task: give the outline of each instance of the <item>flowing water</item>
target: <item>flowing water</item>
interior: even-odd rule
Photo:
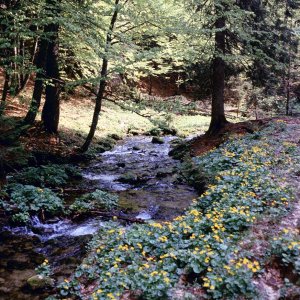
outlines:
[[[81,166],[83,178],[80,183],[76,183],[76,188],[101,189],[118,195],[120,199],[120,207],[118,213],[124,217],[137,218],[145,220],[155,219],[160,220],[169,220],[183,212],[193,198],[197,197],[196,191],[181,180],[178,174],[179,163],[168,156],[173,137],[164,137],[164,144],[155,144],[151,142],[151,137],[137,136],[122,141],[112,150],[98,155],[94,161]],[[78,223],[65,219],[55,219],[42,223],[37,217],[33,217],[29,226],[25,227],[15,227],[3,226],[0,230],[0,300],[17,299],[44,299],[49,291],[41,290],[31,291],[26,284],[27,279],[35,274],[34,270],[46,257],[55,271],[55,279],[59,281],[71,274],[79,263],[85,254],[85,245],[103,224],[104,220],[99,217],[88,218]]]

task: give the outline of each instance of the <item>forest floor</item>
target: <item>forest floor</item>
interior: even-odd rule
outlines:
[[[157,134],[157,129],[163,133],[164,129],[175,129],[177,137],[186,137],[204,133],[207,129],[209,125],[210,119],[209,113],[210,109],[209,101],[193,101],[180,96],[176,96],[163,99],[158,97],[147,98],[138,103],[132,100],[105,100],[91,149],[93,151],[97,151],[103,147],[101,142],[111,135],[116,135],[122,138],[129,135],[153,135]],[[40,113],[38,114],[37,121],[34,127],[29,130],[27,135],[21,140],[28,150],[52,151],[54,153],[68,153],[82,145],[88,133],[92,118],[94,107],[94,96],[85,90],[78,89],[74,94],[62,94],[59,130],[59,135],[49,135],[43,132],[39,122],[40,118]],[[32,82],[29,82],[28,87],[16,98],[12,99],[8,99],[8,104],[5,115],[14,118],[20,118],[24,117],[27,111],[32,92]],[[238,122],[246,119],[236,115],[235,108],[231,105],[226,105],[226,113],[230,122]]]

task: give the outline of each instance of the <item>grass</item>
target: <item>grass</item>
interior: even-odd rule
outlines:
[[[198,115],[194,116],[186,115],[174,115],[174,117],[171,123],[172,126],[176,128],[179,136],[187,137],[187,136],[195,134],[203,133],[208,129],[210,121],[210,117]]]
[[[124,137],[129,133],[140,134],[145,134],[155,126],[149,119],[129,110],[124,109],[117,105],[108,101],[104,101],[102,111],[100,115],[96,133],[95,134],[95,142],[109,135],[114,134]],[[62,102],[61,108],[60,127],[61,137],[68,143],[72,143],[79,144],[83,142],[89,130],[93,114],[94,106],[90,102],[84,101],[74,104],[75,100],[71,99],[72,100]],[[171,119],[170,126],[176,129],[179,136],[186,137],[195,134],[204,133],[208,128],[211,117],[198,115],[178,115],[171,113]],[[158,112],[151,111],[152,116]]]
[[[109,135],[110,134],[116,134],[123,138],[128,132],[136,131],[141,134],[151,129],[152,125],[150,121],[134,113],[122,109],[115,104],[109,102],[105,102],[100,115],[95,137],[96,141]],[[60,130],[63,139],[70,141],[68,142],[82,143],[88,133],[93,115],[94,108],[92,104],[85,102],[74,105],[74,102],[69,101],[67,102],[63,102],[61,107]]]

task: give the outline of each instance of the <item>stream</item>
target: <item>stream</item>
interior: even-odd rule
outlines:
[[[119,214],[126,217],[146,220],[170,220],[182,213],[194,198],[198,196],[197,192],[181,180],[178,174],[179,162],[168,156],[170,144],[175,137],[164,137],[164,144],[151,143],[152,137],[137,136],[127,138],[116,145],[113,150],[97,155],[94,160],[80,165],[83,177],[81,181],[76,183],[77,188],[101,189],[119,195]],[[89,218],[76,223],[69,220],[56,218],[43,223],[36,216],[31,219],[30,227],[17,227],[1,226],[0,231],[0,300],[27,300],[44,299],[52,291],[47,289],[37,290],[30,289],[26,283],[28,278],[35,275],[34,269],[47,258],[54,271],[54,280],[61,281],[73,272],[86,253],[86,245],[91,238],[103,224],[105,220],[100,217]]]

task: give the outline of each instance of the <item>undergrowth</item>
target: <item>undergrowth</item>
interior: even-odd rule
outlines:
[[[33,185],[41,187],[49,186],[51,187],[62,186],[66,184],[70,177],[76,178],[81,176],[77,168],[69,165],[62,165],[51,164],[37,167],[29,167],[24,169],[20,172],[13,176],[10,181],[29,185]]]
[[[257,133],[229,141],[221,147],[193,160],[201,171],[207,173],[212,180],[205,193],[195,201],[185,214],[176,218],[171,222],[152,222],[142,225],[134,225],[129,228],[123,228],[116,222],[107,222],[89,244],[89,255],[78,268],[70,280],[66,279],[59,287],[59,298],[99,299],[118,299],[127,292],[133,292],[145,299],[164,299],[170,297],[173,290],[180,285],[194,285],[210,298],[216,299],[220,298],[233,299],[242,296],[253,299],[257,293],[251,279],[262,270],[261,263],[248,252],[244,252],[239,246],[240,239],[247,228],[255,223],[256,219],[264,214],[278,215],[287,211],[292,200],[292,195],[288,188],[276,181],[272,169],[280,164],[282,168],[293,163],[290,154],[294,148],[292,144],[286,145],[271,136],[275,133],[284,130],[284,124],[277,124]]]
[[[37,167],[29,167],[24,169],[10,178],[8,184],[3,187],[0,194],[0,207],[10,219],[15,223],[25,224],[30,222],[30,217],[34,215],[39,215],[44,219],[48,217],[72,214],[84,214],[94,210],[111,210],[118,206],[118,196],[97,189],[90,193],[85,194],[75,200],[70,206],[66,206],[64,201],[63,187],[72,179],[76,179],[81,178],[81,174],[77,168],[69,165],[62,165],[51,164]],[[61,192],[56,193],[56,189]]]
[[[53,215],[58,213],[62,213],[64,209],[64,203],[62,199],[57,196],[54,192],[47,188],[41,188],[30,185],[12,184],[5,187],[6,195],[2,195],[2,198],[0,198],[0,207],[4,209],[6,213],[10,214],[13,221],[17,223],[25,223],[29,222],[31,215],[41,213],[47,213]]]
[[[86,194],[76,199],[73,204],[69,207],[71,212],[82,213],[89,212],[89,211],[98,209],[111,210],[119,205],[118,204],[118,196],[112,194],[101,190],[96,189],[94,192]]]

